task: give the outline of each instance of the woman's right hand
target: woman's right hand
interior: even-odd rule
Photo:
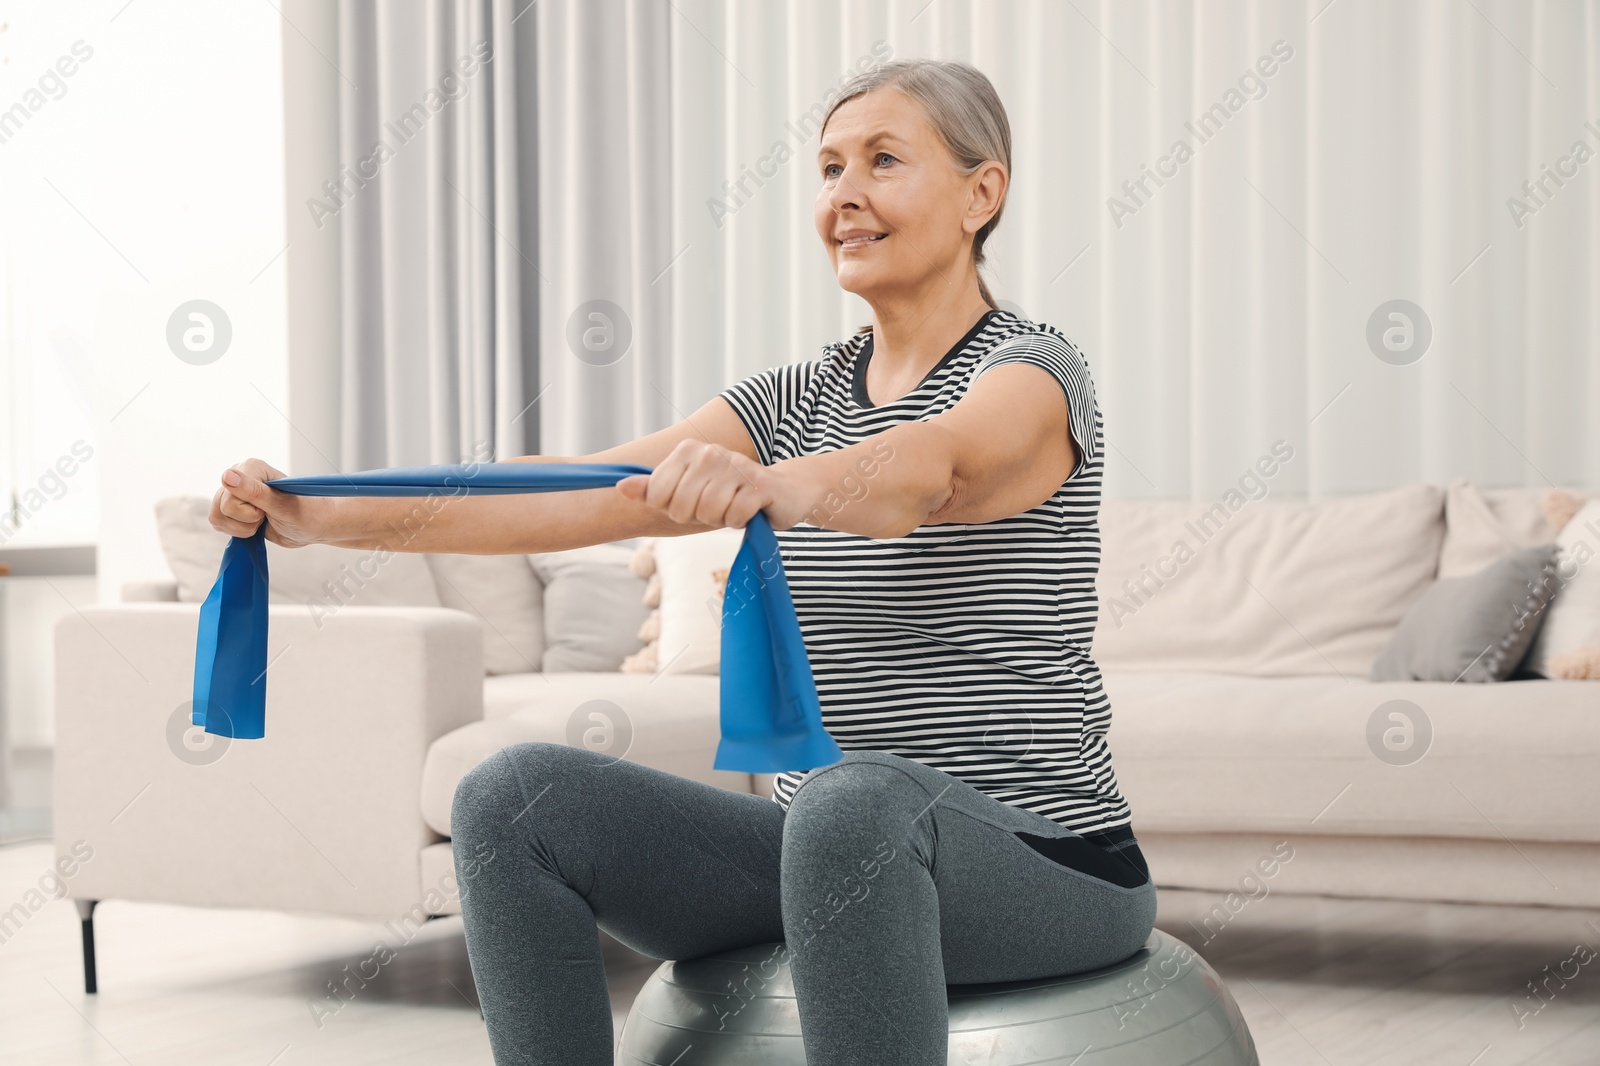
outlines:
[[[237,537],[250,537],[266,519],[265,540],[290,548],[318,542],[320,533],[324,531],[336,501],[329,498],[296,495],[271,488],[262,482],[287,476],[259,459],[250,458],[223,471],[222,486],[213,497],[208,519],[213,528]]]

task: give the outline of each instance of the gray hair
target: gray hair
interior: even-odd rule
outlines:
[[[919,103],[962,174],[971,175],[988,160],[1002,163],[1009,178],[1011,167],[1011,134],[1006,110],[989,78],[975,67],[959,61],[918,58],[889,61],[856,75],[841,86],[838,97],[831,103],[822,123],[823,131],[833,112],[849,100],[879,88],[895,88]],[[985,262],[984,243],[997,226],[1003,213],[1006,194],[1002,194],[1001,205],[973,237],[972,254],[975,270]],[[979,270],[978,279],[980,295],[991,308],[998,308]]]

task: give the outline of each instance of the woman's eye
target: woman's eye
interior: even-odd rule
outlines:
[[[840,165],[835,163],[825,165],[823,172],[823,176],[825,180],[829,179],[835,176],[833,172]],[[882,150],[873,157],[875,161],[881,160],[885,158],[892,160],[897,159],[892,154]]]

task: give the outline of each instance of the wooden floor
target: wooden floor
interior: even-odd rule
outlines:
[[[69,902],[49,902],[0,945],[0,1061],[10,1066],[207,1064],[229,1066],[492,1063],[457,917],[434,921],[396,954],[354,1000],[319,1026],[310,1006],[344,967],[368,958],[380,933],[379,923],[109,901],[96,910],[101,992],[83,995],[76,912]],[[1600,1064],[1600,957],[1600,912],[1299,897],[1277,893],[1248,904],[1208,942],[1189,922],[1217,901],[1208,893],[1162,889],[1158,926],[1196,948],[1219,971],[1247,1018],[1266,1066],[1511,1066]],[[48,843],[0,847],[0,911],[12,907],[50,866]],[[617,1029],[634,994],[657,964],[605,938]],[[1568,981],[1546,1002],[1530,998],[1526,983],[1557,971],[1567,959]]]

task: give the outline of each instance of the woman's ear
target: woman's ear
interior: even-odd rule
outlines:
[[[971,193],[964,230],[974,233],[981,229],[1000,208],[1009,183],[1004,166],[997,161],[986,161],[972,177]]]

